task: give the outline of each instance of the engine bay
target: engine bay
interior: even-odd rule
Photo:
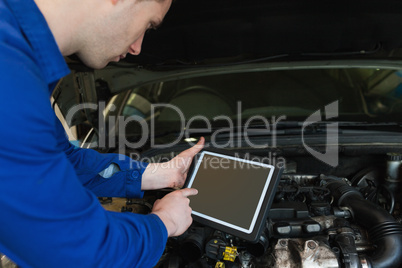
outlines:
[[[184,234],[178,237],[169,238],[163,255],[156,267],[279,267],[283,268],[308,267],[402,267],[402,238],[401,195],[402,176],[401,169],[402,153],[388,153],[379,155],[353,156],[345,156],[340,159],[340,165],[329,173],[328,167],[312,158],[305,156],[287,157],[285,170],[281,177],[276,193],[265,224],[265,228],[257,243],[251,243],[234,236],[194,222]],[[100,198],[100,202],[106,209],[130,213],[151,213],[153,202],[173,190],[171,188],[146,192],[143,199],[134,199]]]

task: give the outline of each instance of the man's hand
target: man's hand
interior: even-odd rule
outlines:
[[[182,152],[178,155],[168,162],[164,163],[152,163],[148,165],[144,172],[142,176],[142,181],[141,190],[148,190],[159,189],[168,187],[173,188],[180,188],[184,185],[187,174],[193,158],[203,147],[206,140],[202,137],[197,144],[190,148]]]
[[[199,192],[195,189],[187,188],[185,189],[177,190],[167,195],[161,199],[156,201],[153,206],[152,213],[157,215],[162,221],[165,225],[168,232],[168,237],[174,236],[178,236],[185,232],[191,224],[192,220],[191,213],[192,211],[189,205],[190,201],[187,197],[190,196],[195,195]]]

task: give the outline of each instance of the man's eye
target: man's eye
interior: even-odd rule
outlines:
[[[146,32],[150,31],[151,30],[156,30],[158,27],[156,23],[152,22],[151,22],[148,27],[147,31]]]

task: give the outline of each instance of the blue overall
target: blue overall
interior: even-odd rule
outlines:
[[[5,254],[22,267],[150,267],[156,264],[163,252],[167,238],[167,230],[158,216],[108,212],[100,206],[96,196],[142,197],[141,180],[146,164],[133,161],[127,157],[114,154],[101,154],[93,150],[76,148],[69,143],[62,127],[50,105],[50,95],[58,80],[70,72],[43,16],[33,0],[0,0],[0,182],[0,252]],[[121,170],[107,180],[98,174],[112,163],[117,164]]]

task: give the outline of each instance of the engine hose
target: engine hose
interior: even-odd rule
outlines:
[[[360,225],[368,230],[369,236],[375,245],[375,250],[372,255],[367,257],[372,267],[377,268],[399,267],[402,263],[402,225],[397,222],[391,214],[378,205],[364,199],[360,192],[355,189],[342,180],[326,177],[322,178],[326,181],[326,186],[331,192],[339,207],[348,207],[351,211],[353,219]]]

